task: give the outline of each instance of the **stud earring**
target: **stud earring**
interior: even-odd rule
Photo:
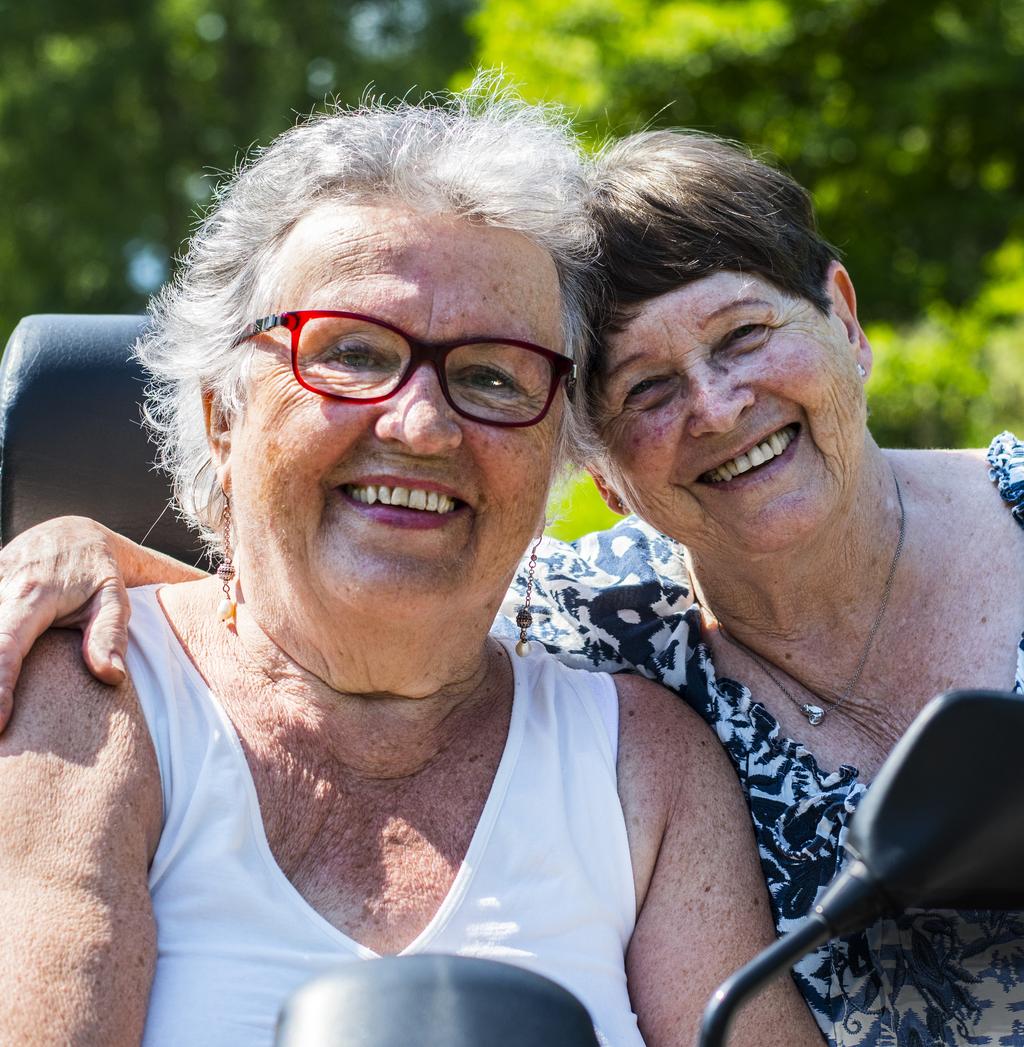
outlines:
[[[867,373],[865,368],[862,363],[857,363],[857,369],[858,375],[862,378],[866,377]]]
[[[539,537],[532,550],[528,567],[527,584],[524,603],[517,613],[515,621],[520,631],[520,637],[515,648],[517,655],[524,657],[528,655],[530,648],[530,642],[527,637],[527,631],[534,621],[530,610],[535,569],[537,562],[537,550],[541,540]]]
[[[224,596],[219,605],[217,614],[220,620],[230,625],[234,623],[237,607],[236,603],[231,594],[230,583],[235,578],[236,572],[232,559],[231,540],[231,515],[230,502],[225,492],[225,505],[222,517],[222,522],[224,553],[222,560],[217,569],[216,575],[221,582]]]

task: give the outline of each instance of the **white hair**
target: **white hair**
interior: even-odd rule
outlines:
[[[301,123],[243,161],[217,193],[213,207],[192,238],[177,276],[150,302],[151,323],[134,352],[152,377],[144,414],[159,446],[158,465],[171,473],[178,510],[214,546],[225,502],[210,459],[201,395],[211,394],[229,420],[243,408],[249,348],[234,345],[245,326],[274,308],[267,290],[277,248],[302,217],[325,202],[397,201],[420,211],[450,215],[520,232],[553,258],[561,291],[565,351],[575,360],[582,357],[587,339],[595,239],[585,206],[586,187],[578,147],[566,118],[557,109],[525,103],[503,88],[492,74],[480,74],[467,91],[431,97],[422,103],[368,101],[352,109],[338,107]],[[561,465],[577,424],[572,412],[565,411],[556,462]]]

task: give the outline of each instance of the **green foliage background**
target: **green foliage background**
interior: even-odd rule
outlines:
[[[568,104],[590,143],[642,127],[687,125],[739,138],[786,167],[814,192],[824,233],[841,248],[860,292],[860,312],[877,353],[869,389],[874,433],[884,445],[979,446],[1001,427],[1024,429],[1024,0],[294,0],[0,1],[0,200],[0,338],[5,339],[22,314],[45,311],[137,311],[164,276],[218,177],[255,141],[265,141],[329,95],[355,102],[371,82],[387,96],[462,85],[477,65],[502,66],[527,95]],[[584,484],[555,530],[572,535],[611,518]]]

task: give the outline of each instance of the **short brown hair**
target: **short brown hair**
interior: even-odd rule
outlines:
[[[622,322],[634,306],[720,270],[756,273],[792,295],[803,297],[827,314],[831,304],[824,288],[828,268],[839,252],[819,234],[810,194],[790,176],[754,157],[746,147],[711,135],[667,130],[635,134],[608,145],[595,159],[592,170],[592,211],[599,231],[613,309],[605,323]]]
[[[663,130],[635,134],[605,146],[591,162],[591,209],[602,254],[597,281],[603,285],[591,318],[595,340],[580,367],[576,413],[583,415],[584,438],[576,454],[583,462],[600,453],[600,441],[593,429],[601,369],[601,344],[607,334],[623,329],[641,304],[715,272],[726,270],[758,274],[788,293],[808,300],[827,316],[832,305],[824,287],[830,264],[840,253],[819,234],[810,194],[790,176],[760,160],[742,145],[706,133]]]

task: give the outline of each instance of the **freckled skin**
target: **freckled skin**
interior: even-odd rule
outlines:
[[[792,298],[759,277],[721,271],[646,303],[625,331],[610,338],[602,403],[602,434],[609,452],[601,475],[631,508],[659,529],[697,547],[765,553],[811,533],[852,498],[865,435],[865,403],[856,364],[870,364],[870,350],[844,295],[844,270],[830,282],[834,306],[828,318],[806,300]],[[770,483],[727,496],[699,478],[759,439],[790,423],[799,423],[802,437],[794,466]],[[643,382],[656,384],[645,392]]]
[[[999,572],[992,572],[992,549],[1019,548],[1021,535],[987,476],[983,451],[899,451],[879,449],[867,428],[862,374],[871,370],[871,350],[857,320],[855,294],[845,269],[833,262],[825,285],[833,306],[827,316],[804,300],[789,297],[759,277],[723,271],[651,300],[610,344],[604,371],[602,432],[609,452],[594,476],[614,509],[620,501],[664,533],[685,544],[718,673],[746,682],[779,722],[783,735],[811,747],[823,768],[853,764],[867,782],[925,703],[936,694],[955,687],[1012,687],[1020,631],[1020,593],[1024,591],[1024,559],[1010,555]],[[784,426],[799,426],[798,436],[778,460],[723,485],[706,482],[702,476]],[[858,666],[881,605],[900,530],[896,481],[905,507],[905,541],[880,629],[862,666]],[[814,728],[774,680],[787,675],[789,692],[816,703],[842,701],[842,709]],[[719,624],[761,659],[757,660],[720,636]],[[771,677],[761,668],[764,660],[779,668]]]
[[[246,412],[212,435],[222,481],[234,490],[239,578],[260,581],[245,587],[248,607],[268,633],[312,667],[336,641],[322,623],[352,613],[361,621],[436,615],[439,602],[448,599],[450,615],[491,620],[521,553],[542,524],[561,405],[558,399],[544,422],[522,429],[502,429],[459,418],[444,401],[433,369],[424,366],[387,402],[371,405],[342,404],[301,388],[290,371],[288,332],[280,328],[258,338]],[[291,233],[274,259],[279,278],[267,310],[343,308],[379,317],[426,341],[439,341],[493,334],[561,349],[560,295],[551,257],[517,233],[386,205],[326,206],[306,216]],[[452,488],[469,507],[438,530],[400,531],[379,525],[340,495],[340,486],[380,472],[429,480]],[[285,595],[296,588],[310,595],[299,609]]]
[[[252,774],[269,847],[283,873],[320,914],[361,943],[380,952],[395,952],[415,940],[448,896],[488,797],[508,732],[514,680],[507,652],[487,634],[518,559],[541,522],[560,407],[535,427],[505,431],[461,419],[448,408],[430,369],[421,369],[401,392],[381,405],[335,403],[299,387],[290,373],[286,333],[278,329],[256,339],[246,409],[230,421],[208,400],[208,429],[220,480],[231,491],[239,598],[237,618],[229,629],[212,612],[221,598],[216,578],[161,588],[160,603],[193,662],[232,720]],[[652,682],[625,674],[615,681],[621,712],[616,770],[638,914],[625,959],[630,1000],[646,1044],[659,1047],[688,1043],[712,988],[774,936],[740,787],[724,753],[692,710]],[[323,208],[298,225],[280,249],[264,312],[322,307],[376,314],[426,341],[496,334],[560,348],[561,315],[555,268],[545,253],[509,231],[381,206]],[[46,838],[73,841],[52,854],[71,877],[95,826],[105,826],[96,883],[116,886],[114,903],[141,909],[129,942],[118,940],[117,954],[137,958],[138,977],[100,980],[85,965],[65,964],[74,983],[61,999],[99,1003],[107,1025],[90,1043],[137,1042],[152,968],[152,920],[145,893],[147,859],[159,829],[160,789],[155,759],[124,761],[112,750],[104,755],[121,773],[125,794],[146,795],[148,819],[139,827],[121,799],[89,787],[87,761],[71,761],[69,786],[55,794],[46,766],[13,810],[48,811]],[[414,530],[339,495],[339,486],[362,482],[367,472],[388,472],[450,486],[467,506],[436,530]],[[737,1047],[802,1047],[821,1040],[792,984],[781,980],[743,1011],[731,1041]],[[73,687],[49,726],[78,740],[100,721]],[[59,911],[49,923],[48,963],[65,955],[70,913]],[[44,678],[18,699],[29,708],[49,708],[56,681]],[[0,833],[0,879],[7,883],[22,835]],[[46,731],[26,739],[22,719],[4,741],[49,752],[54,742]],[[10,1036],[0,1007],[0,1041],[27,1042],[19,1030],[41,1027],[18,1014]],[[39,877],[25,877],[31,887],[20,910],[35,919]],[[26,994],[37,1015],[55,1012],[47,993]],[[34,943],[13,961],[23,969],[41,955]],[[90,797],[86,819],[64,794]],[[88,1042],[57,1030],[54,1042]],[[87,937],[76,923],[75,944]],[[135,731],[146,733],[136,709]]]

